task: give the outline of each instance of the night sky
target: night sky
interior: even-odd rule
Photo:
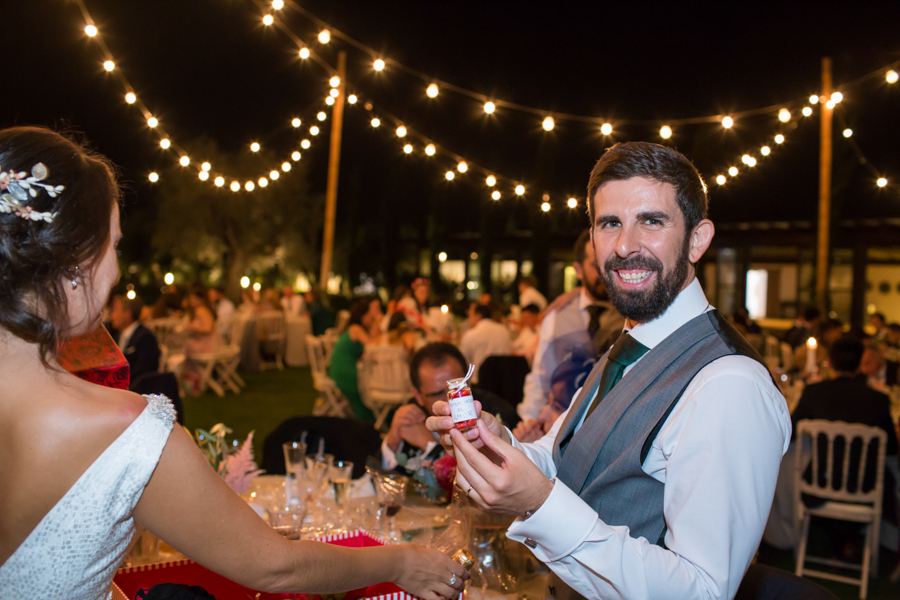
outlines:
[[[800,118],[802,100],[818,90],[821,56],[833,56],[836,87],[900,60],[900,3],[721,4],[645,3],[423,2],[310,0],[300,3],[306,10],[365,45],[417,71],[491,97],[547,110],[609,119],[616,129],[611,137],[600,136],[596,125],[557,119],[554,132],[541,130],[541,117],[501,108],[489,119],[478,101],[444,90],[435,101],[424,96],[426,83],[390,66],[380,75],[371,70],[371,57],[336,38],[325,49],[314,40],[318,25],[288,7],[279,12],[291,29],[332,65],[339,49],[348,51],[348,84],[375,108],[346,107],[338,217],[338,237],[361,228],[354,247],[364,248],[379,234],[362,226],[385,213],[399,232],[405,226],[424,232],[433,199],[452,205],[453,227],[468,229],[489,199],[483,176],[474,172],[448,184],[443,173],[455,163],[445,156],[425,157],[418,141],[413,156],[404,156],[396,137],[367,123],[385,109],[442,147],[528,187],[525,199],[515,199],[506,183],[496,212],[504,228],[530,228],[543,193],[551,194],[550,230],[563,236],[585,225],[584,192],[591,165],[614,140],[659,140],[658,127],[671,119],[726,114],[776,104],[795,107],[793,122],[782,126],[772,114],[738,120],[730,132],[715,124],[679,126],[669,143],[692,158],[711,187],[711,216],[718,222],[814,219],[817,195],[818,117]],[[207,137],[227,152],[247,152],[252,140],[287,157],[301,138],[289,119],[324,107],[330,74],[311,61],[300,61],[295,44],[274,27],[263,27],[261,6],[250,0],[85,0],[119,66],[175,141]],[[75,2],[59,0],[4,2],[2,47],[6,76],[0,103],[0,126],[31,124],[74,127],[121,167],[133,244],[144,244],[153,222],[156,189],[146,179],[152,169],[168,177],[197,177],[171,168],[177,157],[162,151],[138,110],[125,104],[121,85],[103,69],[100,51],[83,33],[84,22]],[[835,213],[838,218],[900,216],[900,192],[878,188],[840,135],[846,121],[870,162],[900,184],[900,83],[888,86],[882,77],[845,92],[846,98],[835,112]],[[328,125],[305,156],[310,186],[315,193],[325,189]],[[775,150],[754,169],[719,188],[713,181],[748,150],[757,151],[766,142]],[[563,205],[569,194],[580,198],[575,212]],[[781,130],[789,141],[777,148],[771,140]]]

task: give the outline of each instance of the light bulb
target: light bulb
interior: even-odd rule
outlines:
[[[130,300],[134,300],[136,297],[136,293],[133,289],[131,290],[130,290],[126,293],[126,297]]]
[[[826,101],[825,106],[829,109],[833,109],[836,103],[832,100],[828,99],[830,100]]]
[[[158,120],[154,117],[150,117],[147,122],[149,127],[151,128],[155,128],[158,124]]]
[[[484,111],[488,114],[493,114],[496,108],[494,103],[492,102],[486,102],[484,105]]]
[[[291,123],[293,127],[297,128],[301,126],[302,123],[301,119],[297,118],[294,118]]]
[[[125,97],[125,99],[128,104],[132,104],[136,102],[136,95],[132,92],[128,92]]]
[[[304,47],[299,50],[299,55],[301,59],[308,59],[310,55],[310,51],[309,48]]]
[[[572,197],[568,199],[567,204],[569,208],[576,208],[577,206],[577,199],[573,197]]]
[[[263,21],[264,25],[269,26],[270,26],[274,23],[274,19],[272,15],[267,14],[263,17]]]
[[[896,71],[892,70],[891,70],[886,73],[886,81],[891,84],[896,83],[900,77]]]
[[[164,278],[164,282],[168,285],[172,285],[174,282],[174,274],[170,272],[169,272],[165,274]]]
[[[848,128],[847,128],[842,131],[844,137],[847,138],[851,137],[853,134],[853,133],[852,129]]]
[[[441,305],[440,309],[442,313],[443,314],[447,314],[449,311],[449,306],[445,304],[443,305]]]
[[[760,150],[760,151],[763,156],[767,156],[770,154],[771,150],[769,146],[763,146]]]
[[[321,111],[317,113],[317,118],[319,121],[323,121],[326,120],[327,116],[327,114],[323,111]]]
[[[334,105],[335,101],[334,97],[333,97],[329,95],[325,99],[325,103],[330,106]]]
[[[667,139],[671,138],[672,134],[672,130],[670,126],[666,125],[660,128],[660,135],[663,139]]]
[[[492,192],[491,196],[493,199],[494,200],[499,200],[501,197],[501,193],[498,191],[496,190]]]
[[[809,103],[814,105],[818,103],[819,99],[818,95],[813,94],[809,98]]]
[[[301,158],[301,153],[298,151],[293,151],[291,155],[292,160],[296,162],[300,160]]]
[[[284,6],[284,1],[282,0],[273,0],[272,2],[272,6],[274,10],[281,10]]]
[[[112,60],[108,60],[103,63],[103,65],[104,69],[111,72],[115,69],[115,64]]]
[[[385,67],[385,61],[381,59],[376,59],[373,64],[373,66],[374,70],[378,71],[382,71]]]
[[[785,140],[785,136],[781,134],[777,134],[774,139],[774,141],[778,144],[782,144]]]
[[[282,171],[287,172],[291,171],[291,165],[289,162],[285,162],[281,164]]]
[[[840,92],[834,92],[831,96],[831,101],[835,103],[835,104],[840,103],[843,99],[843,94]]]
[[[191,163],[189,157],[185,155],[181,157],[179,161],[182,166],[187,166]]]
[[[165,138],[160,141],[160,145],[162,149],[167,149],[170,147],[171,143],[169,139]]]
[[[329,82],[332,88],[337,88],[340,84],[340,77],[336,76],[332,76],[334,77],[330,78]]]
[[[737,176],[739,171],[736,167],[733,166],[728,169],[729,176],[733,177]]]
[[[545,131],[550,131],[554,129],[555,125],[555,120],[550,116],[546,116],[542,123],[542,126]]]
[[[413,147],[411,144],[407,144],[405,145],[404,145],[403,149],[406,154],[408,154],[412,153],[413,149]]]
[[[447,171],[445,174],[445,178],[449,181],[453,180],[455,176],[455,173],[452,171]]]
[[[876,184],[880,187],[884,187],[886,186],[888,182],[886,178],[882,177],[877,179]]]
[[[405,137],[407,134],[407,130],[404,126],[400,126],[396,129],[396,133],[398,137]]]
[[[486,178],[486,185],[490,187],[492,187],[497,184],[496,183],[496,178],[492,175],[491,175]]]
[[[280,173],[276,170],[272,170],[269,174],[269,178],[273,180],[275,180],[279,179],[280,175]]]
[[[309,130],[311,135],[315,136],[319,134],[320,131],[318,126],[311,126]]]
[[[318,39],[320,43],[325,44],[329,43],[331,36],[330,32],[326,29],[321,31],[318,35]]]
[[[729,116],[727,116],[722,119],[721,123],[724,128],[728,129],[732,127],[734,123],[733,118]]]
[[[779,109],[778,117],[780,121],[785,123],[791,120],[791,112],[786,108]]]
[[[746,163],[748,167],[755,167],[757,163],[756,159],[753,157],[748,157],[748,161]]]
[[[461,173],[463,173],[467,172],[468,168],[468,164],[464,161],[460,161],[457,166],[457,170]]]
[[[158,173],[154,172],[151,172],[148,177],[150,182],[156,183],[159,179]]]
[[[601,126],[600,130],[603,135],[609,135],[612,133],[613,129],[612,125],[609,123],[605,123]]]
[[[358,99],[356,95],[352,94],[348,96],[347,101],[349,104],[353,104],[357,103]]]
[[[716,178],[716,182],[720,185],[724,185],[726,183],[727,179],[724,175],[718,175]]]
[[[373,118],[371,121],[371,125],[376,128],[380,126],[381,122],[380,119],[376,118]]]
[[[253,290],[258,292],[259,291],[261,290],[261,283],[257,282],[253,284]]]
[[[332,98],[337,98],[337,97],[339,94],[339,90],[335,88],[336,89],[332,89],[329,94]]]
[[[240,283],[241,287],[245,289],[249,287],[250,285],[250,278],[245,276],[241,278]]]
[[[432,83],[426,89],[426,95],[431,98],[436,98],[439,93],[439,89],[436,84]]]
[[[433,156],[435,154],[436,150],[435,146],[432,144],[428,144],[425,149],[425,153],[429,156]]]
[[[445,262],[447,259],[447,253],[445,252],[440,252],[437,257],[440,263],[441,262]]]
[[[251,151],[253,152],[257,152],[260,150],[260,146],[259,143],[255,142],[253,142],[250,147]]]
[[[97,28],[94,25],[90,24],[86,26],[84,30],[86,34],[90,37],[92,37],[96,36],[98,32]]]
[[[522,195],[525,193],[525,189],[523,185],[517,185],[515,188],[515,193],[518,195]]]
[[[541,204],[541,208],[543,212],[549,212],[551,207],[551,206],[549,202],[544,202]]]
[[[267,187],[268,183],[268,181],[265,177],[261,177],[258,181],[258,185],[261,187]]]
[[[217,187],[221,187],[223,186],[225,181],[223,177],[219,176],[215,178],[214,182]]]
[[[233,181],[230,185],[230,187],[231,191],[236,192],[240,191],[241,186],[239,182],[235,181]]]
[[[209,173],[205,171],[200,171],[198,174],[199,179],[202,181],[206,181],[209,177]]]
[[[748,154],[744,154],[741,158],[741,160],[744,164],[748,164],[751,158]]]
[[[802,109],[802,112],[803,116],[807,117],[811,116],[812,112],[812,108],[807,106]]]
[[[307,139],[303,139],[300,144],[303,149],[307,149],[311,147],[311,142]]]

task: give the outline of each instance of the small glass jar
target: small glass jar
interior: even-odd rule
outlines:
[[[454,428],[462,432],[466,431],[476,426],[477,418],[473,397],[471,390],[467,384],[468,377],[463,378],[453,379],[448,381],[448,398],[454,423]]]

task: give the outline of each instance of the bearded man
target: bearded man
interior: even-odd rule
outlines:
[[[695,265],[710,245],[715,229],[707,214],[706,188],[694,166],[680,153],[654,143],[622,143],[610,148],[593,169],[588,188],[591,242],[610,300],[626,320],[623,334],[600,360],[548,434],[533,444],[519,444],[487,414],[465,435],[452,429],[447,403],[436,404],[427,428],[440,433],[442,443],[454,447],[458,464],[457,485],[486,511],[516,515],[507,536],[523,543],[553,571],[547,596],[558,598],[733,598],[761,539],[773,497],[780,462],[790,440],[790,417],[784,400],[758,354],[709,304],[695,275]]]

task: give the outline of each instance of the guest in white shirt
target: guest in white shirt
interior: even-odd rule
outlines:
[[[536,352],[539,341],[538,329],[541,309],[535,304],[531,304],[524,306],[521,310],[521,317],[518,326],[518,334],[512,342],[512,354],[519,356],[524,356],[528,361],[530,367],[532,364],[535,351]]]
[[[282,297],[280,301],[281,306],[284,310],[286,316],[299,316],[306,312],[305,299],[300,295],[295,293],[291,286],[284,286],[282,292]]]
[[[230,322],[233,318],[236,310],[233,302],[225,296],[223,288],[219,287],[209,289],[208,294],[209,302],[215,310],[217,321],[222,322]]]
[[[453,430],[447,403],[437,403],[426,426],[442,435],[442,444],[453,444],[458,462],[457,483],[483,510],[516,515],[507,537],[522,542],[555,573],[547,592],[553,598],[733,598],[760,542],[772,501],[780,463],[790,441],[791,428],[787,405],[759,356],[709,304],[695,275],[695,265],[709,246],[715,229],[706,217],[708,202],[699,174],[686,158],[668,147],[638,142],[615,145],[596,164],[589,183],[592,241],[612,302],[627,319],[625,332],[607,352],[547,436],[532,444],[518,444],[487,415],[466,435]],[[489,448],[499,465],[475,448]]]
[[[487,357],[495,355],[510,355],[512,351],[509,331],[507,327],[496,322],[491,319],[491,310],[489,306],[474,303],[469,307],[468,318],[470,328],[462,337],[460,343],[460,349],[468,362],[476,367],[471,380],[474,384],[478,382],[478,372],[482,364]]]
[[[539,308],[539,311],[543,311],[547,306],[547,298],[536,289],[536,278],[532,275],[528,275],[520,278],[518,283],[519,299],[519,306],[524,307],[533,304]]]

